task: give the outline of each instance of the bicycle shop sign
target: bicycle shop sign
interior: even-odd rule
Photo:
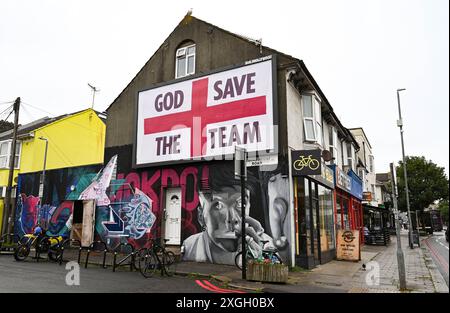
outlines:
[[[318,150],[299,150],[291,151],[292,173],[293,176],[318,175],[322,175],[322,170],[321,165],[322,167],[321,156],[321,150],[317,149]]]
[[[250,61],[243,65],[194,78],[180,80],[138,92],[137,122],[134,163],[135,167],[180,161],[221,159],[225,156],[233,156],[236,146],[244,147],[247,152],[274,151],[274,94],[276,70],[275,71],[275,57],[269,56],[262,59]]]

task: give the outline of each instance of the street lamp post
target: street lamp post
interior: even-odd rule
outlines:
[[[44,160],[43,167],[42,184],[42,188],[41,203],[41,207],[43,204],[43,194],[45,182],[46,166],[47,153],[48,147],[48,139],[44,137],[40,136],[42,137],[39,137],[40,140],[44,140],[45,142],[45,147]],[[47,225],[44,226],[47,227]]]
[[[403,88],[401,89],[397,89],[398,110],[399,112],[399,120],[397,121],[397,125],[400,129],[401,140],[402,150],[403,165],[405,185],[406,199],[407,210],[408,216],[408,231],[409,245],[412,250],[414,247],[412,235],[412,222],[410,210],[409,195],[407,175],[406,162],[404,145],[403,132],[403,124],[401,112],[400,99],[400,92],[405,90],[407,90]]]

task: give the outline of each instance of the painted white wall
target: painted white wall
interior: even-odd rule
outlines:
[[[287,81],[290,72],[286,72],[286,90],[287,112],[287,120],[288,142],[288,146],[295,150],[304,150],[303,140],[304,136],[303,131],[303,118],[301,102],[301,97],[297,90]]]

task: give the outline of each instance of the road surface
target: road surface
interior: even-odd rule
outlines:
[[[425,245],[429,250],[434,262],[439,270],[443,277],[446,282],[447,286],[449,285],[449,244],[446,240],[444,231],[440,232],[434,232],[433,236],[430,237],[424,240]]]

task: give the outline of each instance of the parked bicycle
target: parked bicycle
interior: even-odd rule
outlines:
[[[269,263],[279,264],[283,263],[281,258],[278,254],[279,250],[275,248],[271,249],[263,249],[260,255],[256,250],[257,249],[251,248],[247,243],[246,245],[246,258],[247,262],[250,260],[257,260],[261,259]],[[242,251],[241,251],[236,255],[235,260],[235,264],[241,271],[242,269]],[[264,245],[270,241],[262,241],[260,242]]]
[[[166,250],[165,245],[161,245],[157,243],[160,240],[152,239],[152,243],[151,248],[146,249],[144,253],[140,253],[138,257],[139,261],[139,268],[142,275],[147,278],[152,277],[158,268],[161,272],[161,276],[165,275],[169,276],[173,276],[175,269],[174,267],[175,263],[175,254],[171,251]],[[164,243],[168,241],[168,239],[164,239]]]

